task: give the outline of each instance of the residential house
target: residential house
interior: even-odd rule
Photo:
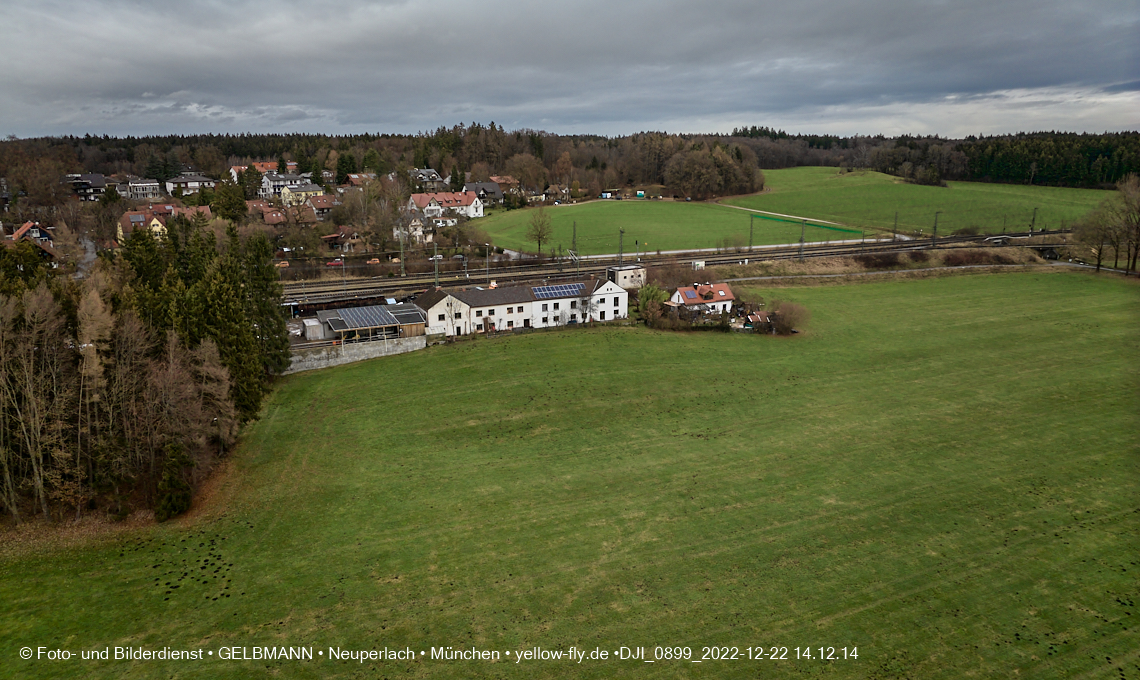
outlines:
[[[612,282],[598,279],[589,280],[540,286],[484,287],[430,291],[416,298],[416,303],[428,313],[429,334],[441,333],[449,337],[474,333],[554,327],[591,321],[606,321],[628,318],[628,293]]]
[[[134,177],[129,177],[125,184],[119,184],[119,193],[124,197],[133,200],[154,200],[162,197],[162,191],[160,183],[154,179],[149,179]]]
[[[279,174],[275,172],[267,172],[262,177],[262,185],[259,191],[259,197],[268,199],[281,197],[282,190],[286,187],[295,188],[308,183],[307,179],[295,174]]]
[[[498,184],[494,182],[472,182],[464,185],[464,192],[474,192],[478,197],[484,206],[497,205],[502,205],[504,199],[504,195],[502,190]]]
[[[13,248],[21,242],[27,242],[34,246],[44,259],[52,262],[52,267],[56,266],[58,256],[53,247],[53,241],[49,228],[41,226],[39,222],[28,221],[14,230],[12,234],[6,234],[2,242],[3,247]]]
[[[165,236],[167,232],[165,219],[169,216],[148,209],[125,212],[120,218],[116,232],[116,239],[121,245],[135,230],[147,228],[156,236]]]
[[[309,183],[300,183],[292,186],[286,185],[281,188],[280,195],[282,202],[285,206],[292,206],[304,204],[312,197],[323,195],[323,188],[315,184]]]
[[[254,162],[250,164],[262,175],[272,172],[276,173],[278,168],[277,162],[273,161],[267,161],[263,162]],[[231,166],[230,173],[233,181],[237,183],[239,173],[243,172],[250,166],[241,165],[237,166]],[[295,174],[298,168],[298,164],[293,161],[287,161],[286,166],[286,174]]]
[[[484,216],[483,203],[475,192],[466,191],[462,192],[450,192],[420,193],[412,194],[406,207],[408,211],[421,210],[427,217],[440,217],[447,211],[472,219]]]
[[[70,174],[66,176],[65,181],[71,184],[73,190],[81,201],[97,201],[104,195],[107,184],[105,176],[101,174]]]
[[[313,211],[314,215],[318,221],[323,221],[329,217],[333,208],[342,204],[335,195],[323,194],[309,197],[306,203]]]
[[[425,228],[424,223],[427,219],[420,213],[416,213],[409,221],[406,225],[398,225],[393,228],[393,238],[397,239],[409,244],[422,245],[433,242],[435,233],[433,228],[429,227]]]
[[[204,215],[207,220],[212,220],[213,218],[212,212],[209,206],[193,206],[189,207],[173,207],[173,216],[182,216],[188,219],[192,219],[197,214]]]
[[[187,174],[186,173],[165,182],[166,188],[168,194],[174,195],[177,190],[181,190],[181,195],[187,195],[196,193],[202,189],[214,189],[216,185],[216,181],[208,177],[196,174]]]
[[[678,288],[671,297],[671,301],[679,304],[688,310],[700,313],[714,313],[731,312],[735,298],[731,289],[727,284],[720,283],[714,284],[705,283]]]
[[[377,180],[377,175],[374,173],[350,173],[346,175],[344,186],[353,187],[362,187],[369,182]]]
[[[498,185],[503,193],[517,194],[519,191],[519,181],[512,176],[508,175],[503,176],[491,176],[490,181]]]
[[[438,192],[448,190],[448,185],[436,170],[429,168],[413,168],[409,170],[410,181],[413,187],[417,187],[424,192]]]
[[[336,227],[332,233],[321,236],[321,240],[327,244],[330,249],[346,252],[352,252],[361,241],[358,233],[348,226],[342,225]]]

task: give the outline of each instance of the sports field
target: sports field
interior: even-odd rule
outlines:
[[[754,209],[799,215],[838,222],[862,229],[894,229],[896,211],[899,231],[921,230],[930,235],[938,211],[939,234],[946,235],[960,229],[975,227],[982,233],[1001,233],[1003,229],[1013,232],[1026,231],[1034,221],[1034,208],[1037,208],[1035,228],[1057,229],[1071,224],[1108,197],[1110,192],[1098,190],[968,182],[949,182],[947,187],[933,187],[908,184],[895,177],[870,171],[841,174],[835,168],[804,167],[765,171],[768,193],[726,200],[731,204]]]
[[[624,243],[625,253],[649,252],[718,247],[726,237],[738,237],[744,246],[748,244],[750,216],[747,212],[717,204],[638,200],[603,200],[578,205],[550,206],[545,208],[552,221],[553,239],[542,247],[548,253],[550,247],[567,249],[571,247],[574,225],[577,224],[577,240],[579,252],[584,255],[618,253],[620,227],[625,229]],[[526,241],[526,234],[534,209],[499,212],[471,223],[487,232],[497,246],[528,251],[535,251],[535,243]],[[798,224],[758,220],[753,240],[756,245],[799,242],[801,230]],[[861,234],[809,228],[804,238],[809,241],[861,238]]]
[[[1077,272],[973,276],[756,292],[801,303],[814,313],[805,333],[790,338],[662,333],[636,328],[581,329],[475,341],[286,378],[233,455],[231,469],[196,518],[66,547],[0,551],[0,676],[25,678],[90,677],[787,678],[1137,677],[1140,672],[1140,486],[1140,349],[1136,342],[1140,292],[1136,284]],[[76,650],[119,646],[211,650],[203,662],[21,661],[16,650],[27,645]],[[569,650],[687,648],[699,660],[708,646],[736,649],[736,661],[513,661],[517,649]],[[313,661],[217,660],[222,647],[312,646]],[[417,661],[329,662],[327,648],[426,650]],[[431,661],[432,647],[510,651],[498,661]],[[821,661],[819,647],[855,649],[858,658]]]

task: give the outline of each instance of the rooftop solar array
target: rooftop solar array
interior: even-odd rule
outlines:
[[[398,325],[399,323],[393,315],[381,306],[362,307],[338,310],[338,315],[348,329],[362,329]],[[330,327],[332,321],[330,318]]]
[[[683,292],[685,293],[684,294],[687,299],[696,299],[697,296],[695,292],[691,290],[687,290]]]
[[[585,287],[583,283],[576,283],[572,284],[565,284],[546,286],[537,286],[532,288],[535,298],[540,299],[547,299],[569,297],[581,295]]]
[[[417,306],[410,304],[399,304],[397,305],[391,305],[384,308],[401,324],[409,324],[426,323],[426,316]]]

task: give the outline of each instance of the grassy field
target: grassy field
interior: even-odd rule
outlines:
[[[805,334],[788,339],[707,333],[669,334],[631,328],[587,329],[469,342],[285,379],[233,457],[232,467],[198,518],[65,548],[0,551],[0,675],[11,677],[518,677],[1140,678],[1140,496],[1140,344],[1140,291],[1134,283],[1077,273],[1021,273],[752,292],[801,302],[814,314]],[[788,648],[787,660],[681,661],[501,661],[330,662],[316,650],[401,648],[498,650],[638,647],[687,645],[699,659],[705,646]],[[314,661],[20,661],[16,649],[41,645],[74,650],[120,646],[200,648],[313,645]],[[857,660],[795,659],[797,647],[857,648]]]
[[[747,212],[715,204],[636,200],[615,201],[607,200],[575,205],[546,207],[554,231],[550,246],[567,249],[571,247],[573,226],[576,221],[579,251],[585,255],[618,253],[618,228],[625,228],[625,254],[638,252],[636,241],[642,242],[641,252],[649,252],[718,247],[725,237],[739,237],[746,246],[748,241],[750,216]],[[496,246],[533,251],[536,244],[526,241],[526,232],[534,209],[497,212],[474,223],[489,234]],[[755,245],[799,242],[800,225],[766,221],[761,225],[758,220],[754,240]],[[810,228],[804,238],[811,241],[857,238],[861,236]]]
[[[803,167],[790,169],[765,171],[769,193],[728,200],[731,204],[754,209],[811,217],[838,222],[862,229],[893,229],[897,211],[899,231],[922,229],[928,235],[932,230],[935,212],[939,211],[939,233],[945,235],[960,229],[974,227],[985,233],[999,233],[1005,228],[1012,232],[1028,230],[1033,218],[1033,210],[1037,207],[1036,228],[1056,229],[1081,217],[1107,197],[1109,192],[1095,190],[965,182],[949,182],[947,188],[910,185],[894,177],[875,172],[838,174],[835,168]]]
[[[973,226],[983,233],[1027,231],[1037,207],[1036,228],[1054,229],[1071,224],[1109,196],[1108,192],[1095,190],[962,182],[950,182],[947,188],[911,185],[877,172],[838,174],[835,168],[807,167],[765,171],[768,193],[725,200],[729,205],[829,221],[871,234],[894,228],[897,211],[899,231],[932,231],[935,212],[939,212],[939,234],[944,235]],[[619,228],[625,228],[625,253],[637,252],[635,240],[650,244],[641,251],[673,250],[718,247],[726,237],[739,237],[746,245],[749,234],[748,213],[717,204],[631,200],[590,202],[582,205],[548,207],[554,234],[549,246],[570,248],[573,224],[577,223],[578,245],[582,255],[617,253]],[[496,212],[475,223],[501,247],[533,251],[536,245],[525,237],[533,209]],[[799,242],[800,226],[780,221],[756,220],[753,241],[756,245]],[[861,238],[859,234],[849,234],[809,225],[804,238],[809,241]]]

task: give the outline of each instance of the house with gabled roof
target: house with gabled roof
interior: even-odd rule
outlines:
[[[280,194],[282,203],[287,206],[292,206],[306,203],[310,198],[324,194],[323,188],[315,184],[306,182],[295,185],[287,185],[282,187]]]
[[[306,203],[313,211],[313,213],[318,221],[323,221],[328,218],[333,208],[342,204],[335,195],[327,194],[318,195],[310,196]]]
[[[167,194],[173,195],[180,190],[182,195],[188,195],[196,193],[203,189],[214,189],[216,185],[216,181],[208,177],[196,174],[184,174],[165,181]]]
[[[448,187],[444,180],[438,172],[431,168],[413,168],[409,170],[409,177],[413,186],[419,187],[425,192],[436,192],[445,190]]]
[[[592,278],[587,280],[555,283],[538,286],[479,287],[430,291],[417,297],[415,302],[428,313],[429,334],[443,334],[449,337],[474,333],[497,332],[535,328],[547,328],[594,321],[607,321],[628,318],[628,293],[612,282],[600,279]]]
[[[428,218],[441,217],[446,211],[472,219],[483,216],[483,203],[475,192],[470,191],[458,192],[418,193],[412,194],[406,207],[408,211],[422,211]]]
[[[481,201],[485,206],[496,205],[501,205],[504,200],[504,195],[502,190],[498,184],[494,182],[470,182],[465,184],[463,188],[465,192],[475,192]]]
[[[262,175],[271,172],[277,173],[278,164],[274,161],[267,161],[263,162],[254,162],[250,164]],[[238,182],[238,175],[246,170],[250,166],[242,165],[235,165],[230,168],[231,177],[234,182]],[[293,161],[286,161],[286,170],[287,174],[295,174],[298,168],[297,162]]]
[[[721,283],[713,284],[706,283],[678,288],[671,297],[670,300],[693,312],[704,313],[731,313],[735,297],[728,284]]]
[[[376,173],[366,172],[364,173],[347,173],[345,180],[344,185],[352,187],[362,187],[369,182],[377,179]]]

